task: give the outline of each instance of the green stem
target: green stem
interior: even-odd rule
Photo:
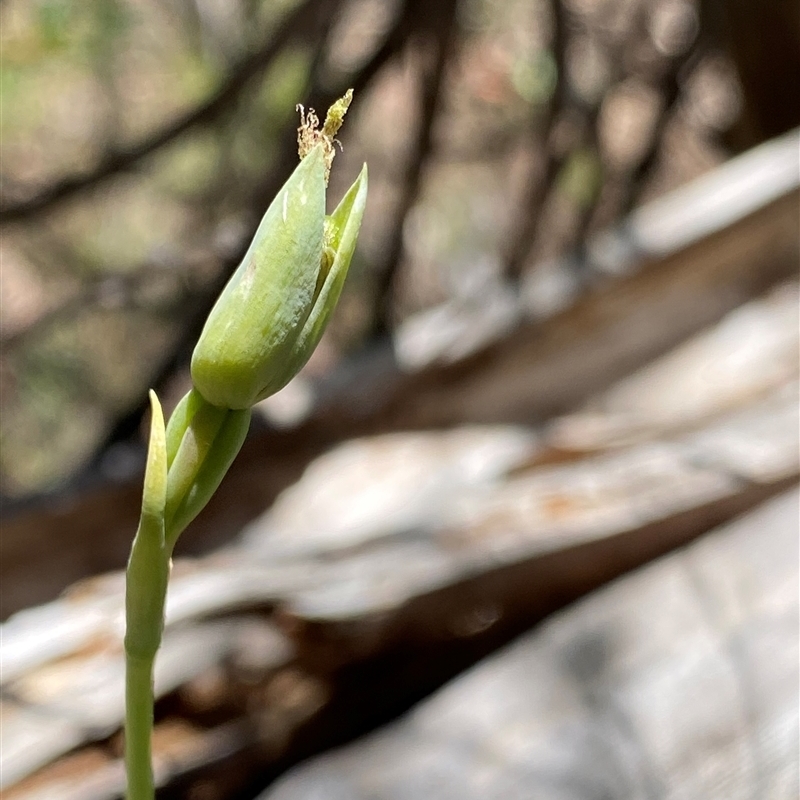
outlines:
[[[133,545],[127,572],[125,657],[126,661],[125,706],[125,758],[128,786],[126,800],[154,800],[154,787],[151,760],[151,739],[154,720],[154,698],[153,671],[156,655],[161,643],[169,566],[169,560],[161,543],[148,535],[147,520],[143,519]]]
[[[171,553],[179,534],[205,505],[216,490],[242,445],[249,425],[250,410],[228,410],[213,407],[191,391],[181,402],[167,435],[157,398],[152,397],[154,411],[145,477],[140,524],[133,542],[126,575],[126,631],[125,636],[126,684],[125,756],[128,779],[127,800],[154,800],[154,789],[151,762],[151,740],[154,717],[153,663],[161,644]]]
[[[154,658],[138,657],[126,653],[126,711],[125,734],[125,761],[127,776],[127,800],[153,800],[155,793],[151,760],[151,738],[154,718],[153,671]]]

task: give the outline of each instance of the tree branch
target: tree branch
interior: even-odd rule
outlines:
[[[638,202],[645,180],[650,174],[657,162],[666,129],[673,118],[680,104],[682,78],[690,73],[706,51],[702,40],[694,45],[683,58],[672,59],[660,87],[662,98],[662,106],[656,119],[647,149],[629,177],[629,181],[619,205],[619,216],[627,215]]]
[[[539,170],[532,168],[521,205],[525,213],[518,226],[518,234],[513,240],[505,258],[505,274],[514,282],[518,282],[536,238],[540,216],[550,189],[565,161],[566,154],[555,154],[549,144],[553,128],[563,105],[567,87],[565,71],[566,27],[561,0],[551,0],[550,5],[553,30],[552,45],[556,66],[556,84],[546,108],[541,127],[542,133],[536,139],[534,149],[544,153],[545,165]]]
[[[129,148],[109,151],[91,170],[63,177],[25,200],[0,204],[0,224],[18,222],[50,209],[80,192],[93,187],[115,174],[132,168],[141,160],[169,143],[193,127],[211,122],[230,107],[251,79],[268,67],[287,42],[299,35],[332,0],[306,0],[287,16],[268,43],[260,50],[247,57],[233,69],[214,93],[199,105],[173,120],[160,129],[147,135]]]
[[[456,0],[444,0],[438,4],[425,9],[428,13],[423,24],[435,45],[436,52],[433,64],[423,69],[420,91],[421,117],[403,183],[400,200],[394,213],[395,223],[390,237],[384,261],[378,270],[375,291],[376,302],[371,336],[380,336],[388,333],[395,275],[401,259],[403,247],[403,227],[407,216],[417,199],[420,189],[423,168],[433,148],[433,125],[442,97],[443,82],[447,64],[456,39]]]

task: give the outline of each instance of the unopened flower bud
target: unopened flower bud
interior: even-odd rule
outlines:
[[[332,141],[316,143],[302,160],[269,207],[244,258],[211,311],[192,358],[191,371],[195,388],[209,404],[230,409],[246,409],[285,386],[307,362],[322,334],[339,297],[351,261],[366,201],[367,187],[366,165],[333,214],[325,216],[326,178]]]

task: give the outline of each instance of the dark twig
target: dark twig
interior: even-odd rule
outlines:
[[[14,203],[0,203],[0,224],[20,221],[47,210],[80,192],[95,186],[115,174],[131,169],[141,160],[172,141],[193,127],[213,121],[233,104],[251,79],[267,68],[289,40],[298,36],[326,7],[331,5],[332,0],[307,0],[288,15],[268,43],[260,50],[246,58],[234,68],[220,86],[207,100],[125,150],[110,150],[91,170],[62,178],[26,200]]]
[[[419,194],[423,169],[433,148],[433,125],[442,99],[444,78],[447,64],[455,42],[456,30],[456,0],[445,0],[437,4],[424,6],[425,17],[421,25],[425,30],[426,38],[434,44],[435,57],[432,63],[423,67],[420,88],[421,116],[414,140],[408,165],[405,171],[400,200],[394,215],[395,223],[387,245],[385,258],[377,271],[374,314],[371,336],[379,336],[389,332],[395,275],[401,259],[403,246],[402,236],[404,223]]]
[[[705,52],[701,42],[697,42],[684,57],[672,60],[660,87],[663,102],[657,118],[646,150],[642,157],[628,177],[628,181],[619,204],[618,212],[621,217],[630,212],[637,203],[641,195],[646,179],[651,173],[657,162],[666,129],[673,118],[680,104],[682,78],[692,70]]]
[[[553,51],[556,62],[556,84],[546,107],[543,120],[535,129],[534,151],[544,153],[544,165],[538,169],[534,166],[528,176],[527,186],[520,204],[524,215],[518,224],[518,232],[507,251],[505,262],[505,273],[513,282],[519,280],[536,239],[540,217],[551,188],[564,163],[566,155],[555,153],[549,143],[553,128],[564,103],[567,87],[565,68],[566,29],[565,14],[561,0],[551,0],[550,4],[553,29]]]
[[[355,77],[350,79],[350,86],[341,85],[332,93],[334,97],[338,97],[348,88],[353,88],[355,94],[364,89],[387,62],[393,58],[401,51],[414,27],[414,2],[407,2],[375,52],[358,70]]]
[[[580,121],[580,136],[571,149],[560,153],[555,153],[548,149],[541,182],[532,184],[529,196],[529,215],[525,218],[519,237],[510,253],[507,263],[507,274],[513,279],[518,281],[538,239],[541,212],[550,197],[557,189],[554,184],[560,172],[577,148],[584,148],[596,154],[600,152],[598,137],[598,120],[603,98],[589,105],[569,97],[569,87],[565,79],[559,88],[561,102],[552,113],[557,115],[563,112],[568,104],[574,108]],[[578,209],[577,216],[568,240],[563,246],[569,254],[568,263],[572,263],[576,271],[575,277],[582,283],[588,279],[591,265],[587,261],[585,242],[587,233],[593,226],[600,203],[601,191],[597,191],[588,203]],[[551,0],[556,43],[561,43],[555,50],[561,53],[559,65],[559,76],[564,74],[563,54],[565,45],[566,28],[562,0]],[[623,53],[629,39],[620,42],[607,44],[611,52],[612,72],[609,84],[616,84],[623,76]],[[634,35],[641,32],[644,21],[644,10],[640,8],[631,26]],[[551,126],[556,120],[550,119]]]
[[[135,308],[155,311],[176,310],[182,308],[186,298],[197,293],[181,281],[175,281],[176,287],[171,296],[161,301],[152,302],[140,300],[141,292],[154,280],[161,278],[175,279],[175,271],[182,275],[189,271],[190,266],[173,266],[168,273],[163,266],[147,263],[124,275],[108,276],[90,281],[77,293],[68,297],[58,305],[45,312],[24,328],[0,336],[0,349],[9,352],[13,349],[45,335],[57,327],[69,323],[85,311],[102,305],[111,306],[114,310]]]

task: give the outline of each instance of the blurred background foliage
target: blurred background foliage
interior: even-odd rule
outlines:
[[[359,249],[337,319],[303,376],[309,382],[329,372],[341,359],[402,328],[420,312],[449,300],[473,304],[503,292],[528,292],[542,316],[604,279],[581,247],[588,235],[621,219],[633,206],[683,183],[742,150],[797,123],[796,91],[770,80],[769,75],[798,75],[798,4],[792,0],[759,3],[693,0],[2,0],[1,11],[2,168],[0,469],[3,497],[17,499],[56,489],[90,469],[115,478],[138,468],[140,450],[122,446],[137,439],[149,386],[174,403],[186,387],[188,356],[207,312],[244,250],[270,199],[296,163],[296,103],[322,111],[351,85],[356,91],[330,187],[335,201],[364,160],[370,165],[370,200]],[[277,397],[265,419],[280,424],[283,405]]]

